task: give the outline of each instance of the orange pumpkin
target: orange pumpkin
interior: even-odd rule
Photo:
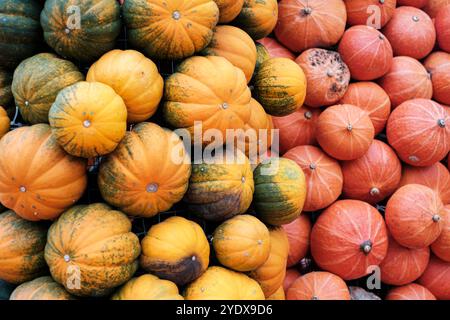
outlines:
[[[2,137],[9,131],[10,127],[10,120],[6,111],[3,107],[0,106],[0,138]]]
[[[305,214],[301,214],[299,217],[290,223],[282,226],[287,235],[289,243],[289,251],[287,263],[287,267],[292,267],[298,263],[305,257],[309,249],[310,243],[310,236],[312,225],[309,217]]]
[[[231,21],[237,17],[242,9],[244,2],[244,0],[214,0],[217,5],[219,9],[220,14],[219,17],[219,23],[223,23],[222,24],[231,22]]]
[[[340,277],[328,272],[312,272],[298,278],[287,291],[287,300],[351,300],[350,292],[345,282]]]
[[[441,260],[434,256],[432,256],[426,270],[425,271],[418,281],[418,283],[427,288],[437,299],[442,300],[450,300],[450,263]]]
[[[347,13],[347,23],[350,25],[369,25],[379,29],[385,25],[392,17],[394,14],[396,6],[396,0],[345,0],[346,9]],[[374,6],[379,7],[374,11]]]
[[[433,99],[441,103],[446,104],[450,104],[450,90],[448,89],[450,86],[450,53],[442,52],[434,52],[425,60],[424,65],[425,67],[431,75],[431,79],[433,86]],[[450,15],[450,9],[449,12]]]
[[[436,300],[436,298],[428,289],[423,286],[413,283],[407,285],[395,288],[390,290],[386,296],[386,300],[416,300],[414,301],[421,300]]]
[[[287,58],[293,60],[295,60],[296,56],[288,49],[286,48],[275,39],[267,37],[257,41],[262,44],[266,48],[269,53],[270,57],[274,58],[279,57]]]
[[[185,300],[179,293],[178,287],[171,281],[159,279],[158,277],[149,274],[145,274],[141,276],[130,280],[123,286],[112,296],[112,300]]]
[[[257,0],[244,0],[243,8],[233,23],[246,32],[255,40],[261,39],[269,35],[273,30],[277,22],[278,14],[278,5],[277,0],[267,0],[263,1]]]
[[[22,284],[20,285],[11,293],[10,300],[73,300],[76,298],[71,295],[65,290],[63,286],[56,282],[49,276],[43,276]]]
[[[301,276],[300,272],[293,268],[290,268],[286,270],[285,278],[283,284],[283,288],[286,293],[291,285]]]
[[[450,205],[446,205],[444,209],[446,212],[446,218],[444,219],[442,232],[438,238],[431,246],[433,253],[441,259],[447,262],[450,262]]]
[[[441,49],[446,52],[450,54],[450,6],[445,6],[440,10],[436,16],[435,21],[435,25],[437,36],[437,41]]]
[[[423,9],[431,18],[435,18],[441,11],[445,9],[447,5],[450,5],[450,0],[428,0],[427,3]]]

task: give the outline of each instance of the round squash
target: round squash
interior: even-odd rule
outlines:
[[[347,91],[350,80],[350,72],[347,66],[342,60],[341,56],[336,52],[323,49],[310,49],[303,52],[296,60],[306,75],[307,83],[307,92],[305,102],[306,105],[312,107],[319,107],[333,105],[341,99]]]
[[[153,275],[146,274],[139,277],[131,279],[124,285],[112,296],[111,300],[185,300],[179,293],[178,288],[173,282],[167,280],[163,280]]]
[[[289,244],[289,250],[287,263],[287,267],[291,267],[299,263],[301,259],[305,257],[309,250],[310,242],[310,236],[312,225],[309,217],[305,214],[301,214],[299,217],[290,223],[282,226],[287,235],[288,240]]]
[[[7,211],[0,214],[0,245],[2,249],[0,252],[0,279],[4,280],[10,283],[17,284],[32,280],[46,273],[47,269],[44,258],[44,248],[46,243],[47,229],[41,223],[35,223],[22,219],[12,211]]]
[[[128,37],[130,44],[139,49],[152,58],[161,59],[181,59],[191,56],[205,48],[211,40],[213,35],[213,29],[219,20],[219,9],[214,0],[127,0],[122,7],[122,12],[127,29]]]
[[[231,22],[234,19],[238,16],[242,9],[244,2],[244,0],[214,0],[217,5],[219,9],[220,14],[219,17],[219,23],[224,24]]]
[[[8,107],[7,106],[13,101],[13,97],[11,89],[11,85],[13,78],[13,77],[12,73],[10,73],[4,70],[0,69],[0,106]]]
[[[445,7],[440,10],[436,16],[435,21],[435,25],[437,36],[437,41],[441,49],[446,52],[450,54],[450,5]]]
[[[446,104],[450,104],[450,53],[442,52],[434,52],[425,60],[424,65],[427,70],[430,74],[433,87],[433,99],[441,103]]]
[[[381,29],[392,17],[394,14],[396,6],[396,0],[345,0],[346,9],[347,13],[347,23],[350,25],[369,25],[377,29]],[[374,10],[372,6],[378,7],[378,10]]]
[[[12,84],[12,92],[14,96],[15,103],[19,110],[24,120],[32,124],[41,123],[48,123],[48,117],[49,109],[55,101],[57,94],[63,89],[77,82],[84,80],[84,76],[72,62],[64,60],[53,54],[49,53],[41,53],[25,60],[19,64],[14,73],[14,78]]]
[[[300,272],[296,269],[292,268],[290,268],[286,270],[285,278],[283,284],[283,288],[286,293],[292,284],[301,276]]]
[[[179,285],[184,285],[193,281],[201,275],[208,268],[210,250],[208,241],[201,227],[196,223],[181,217],[171,217],[166,220],[158,224],[152,226],[142,241],[142,254],[140,258],[140,264],[142,268],[160,278],[169,280]]]
[[[351,300],[350,292],[345,282],[340,277],[328,272],[312,272],[298,278],[291,286],[288,290],[286,296],[287,300]]]
[[[398,7],[399,6],[413,6],[411,7],[421,8],[425,6],[428,2],[428,0],[397,0]]]
[[[375,208],[364,202],[356,200],[342,200],[336,202],[328,208],[320,215],[311,232],[311,252],[315,262],[324,270],[331,272],[339,276],[345,280],[351,280],[363,277],[369,273],[369,266],[379,265],[385,257],[388,249],[388,239],[386,226],[382,216]]]
[[[388,300],[412,300],[416,301],[421,300],[436,300],[436,298],[428,289],[423,286],[419,285],[415,283],[412,283],[407,285],[399,287],[394,288],[389,291],[385,299]]]
[[[441,260],[434,256],[431,256],[430,261],[423,275],[419,278],[418,283],[427,288],[437,299],[442,300],[450,300],[450,263]]]
[[[68,153],[74,156],[88,158],[105,155],[113,151],[125,135],[126,128],[127,110],[122,98],[109,86],[98,82],[78,82],[60,91],[57,96],[55,102],[49,110],[49,122],[52,129],[52,133],[58,142],[64,149]]]
[[[9,131],[10,127],[10,120],[6,111],[3,107],[0,106],[0,138],[2,137]]]
[[[285,295],[284,289],[281,285],[273,294],[266,298],[266,300],[286,300]]]
[[[269,52],[264,45],[258,42],[255,43],[257,56],[256,57],[256,63],[254,72],[252,76],[256,75],[257,72],[262,64],[263,63],[271,57]]]
[[[265,225],[255,217],[248,215],[239,215],[226,221],[217,227],[213,235],[213,245],[216,257],[222,265],[237,271],[251,271],[263,265],[268,258],[271,251],[271,239],[269,231]]]
[[[22,284],[17,287],[12,293],[9,300],[74,300],[75,298],[66,291],[63,286],[56,282],[49,276],[43,276]]]
[[[29,127],[22,127],[6,134],[0,141],[0,201],[4,206],[13,210],[20,216],[30,221],[49,220],[56,218],[68,207],[74,204],[82,195],[87,185],[86,164],[84,160],[67,155],[57,143],[48,125],[44,124],[40,124]]]
[[[287,58],[291,60],[295,60],[296,56],[288,49],[286,48],[275,39],[267,37],[264,38],[257,41],[262,44],[267,50],[268,51],[271,58],[275,58],[280,57]]]
[[[441,259],[446,262],[450,262],[450,205],[446,205],[444,209],[446,212],[446,218],[444,219],[442,232],[438,238],[431,246],[431,248],[434,254]]]
[[[449,5],[450,5],[450,0],[428,0],[428,1],[424,8],[422,9],[432,18],[434,18],[443,10]]]
[[[45,259],[49,267],[53,279],[64,286],[68,292],[77,296],[104,296],[112,292],[114,288],[123,284],[131,278],[138,267],[138,257],[141,250],[138,237],[131,230],[131,222],[123,213],[113,210],[105,204],[97,203],[96,204],[75,206],[63,213],[57,221],[53,223],[48,232],[47,243],[45,247]]]
[[[234,24],[249,34],[253,39],[258,40],[268,36],[272,32],[276,25],[278,17],[278,5],[277,0],[266,0],[262,1],[258,0],[244,0],[243,8],[237,17],[233,22]]]

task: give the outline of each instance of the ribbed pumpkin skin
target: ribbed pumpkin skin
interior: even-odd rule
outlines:
[[[263,291],[257,282],[244,274],[240,273],[216,266],[212,266],[199,278],[190,284],[186,289],[184,294],[185,300],[264,300],[265,298]]]
[[[429,290],[422,286],[414,283],[412,283],[401,287],[397,287],[390,290],[387,295],[385,299],[388,300],[416,300],[414,301],[421,300],[436,300],[436,298]]]
[[[260,67],[254,81],[254,96],[262,105],[268,114],[275,116],[285,116],[295,112],[298,108],[302,106],[305,100],[307,83],[305,75],[301,68],[292,61],[286,58],[273,58],[264,62]]]
[[[265,225],[255,217],[248,215],[239,215],[226,221],[217,227],[213,235],[213,245],[216,257],[222,265],[237,271],[251,271],[263,265],[269,257],[271,250],[271,239],[269,231]]]
[[[233,23],[234,24],[245,31],[255,40],[261,39],[267,36],[272,32],[276,25],[278,17],[278,5],[277,0],[266,0],[262,1],[256,0],[244,0],[243,8]]]
[[[305,214],[301,214],[299,217],[290,223],[282,226],[287,235],[288,240],[289,244],[289,251],[287,263],[287,267],[291,267],[297,264],[300,260],[304,258],[309,250],[310,242],[310,236],[312,225],[309,217]]]
[[[283,288],[286,294],[291,285],[301,276],[300,272],[296,271],[298,270],[294,268],[290,268],[286,270],[285,278],[283,284]]]
[[[14,96],[15,103],[19,110],[24,120],[32,124],[41,123],[48,123],[48,117],[49,109],[55,101],[57,94],[63,89],[77,82],[84,80],[84,76],[72,62],[64,60],[53,54],[49,53],[41,53],[25,60],[19,64],[14,73],[14,78],[12,84],[12,92]]]
[[[322,47],[330,47],[337,43],[343,35],[347,18],[344,1],[340,0],[317,0],[313,1],[303,0],[282,0],[279,4],[279,16],[277,25],[275,32],[277,39],[291,50],[295,52],[301,52],[309,48]]]
[[[127,112],[126,107],[121,97],[110,87],[104,84],[97,82],[79,82],[71,86],[67,87],[58,93],[57,97],[49,112],[49,122],[52,129],[52,133],[67,153],[79,157],[89,158],[108,154],[114,150],[125,135],[126,127]]]
[[[167,280],[163,280],[153,275],[146,274],[139,277],[131,279],[114,294],[111,299],[114,300],[185,300],[179,293],[177,286],[172,282]]]
[[[386,0],[382,1],[378,0],[345,0],[346,9],[347,13],[347,23],[350,25],[367,25],[369,21],[377,27],[376,28],[378,29],[382,27],[391,19],[394,14],[396,6],[396,0]],[[379,8],[380,16],[379,26],[376,26],[376,19],[373,22],[372,19],[374,14],[374,10],[370,10],[369,6],[376,6]]]
[[[50,227],[45,248],[45,259],[50,269],[51,275],[56,281],[64,286],[69,293],[79,296],[103,296],[109,294],[116,287],[121,285],[130,279],[138,267],[137,259],[141,251],[138,238],[131,230],[131,222],[123,213],[113,210],[105,204],[95,203],[97,204],[75,206],[68,210]],[[73,283],[73,274],[67,270],[71,266],[80,277],[79,288],[77,288],[77,283]]]
[[[210,250],[208,241],[201,227],[196,223],[181,217],[172,217],[158,224],[153,225],[142,241],[142,254],[140,258],[140,264],[142,268],[160,278],[169,280],[179,285],[184,285],[193,281],[201,275],[208,268]]]
[[[219,9],[220,14],[219,19],[219,23],[223,24],[231,22],[234,19],[238,16],[242,9],[244,2],[244,0],[214,0],[217,5]]]
[[[290,50],[286,48],[275,39],[267,37],[264,38],[259,40],[258,39],[258,43],[262,44],[268,51],[271,58],[275,58],[280,57],[287,58],[294,61],[296,57]]]
[[[433,86],[433,99],[441,103],[446,104],[450,104],[450,92],[448,88],[450,87],[450,53],[442,52],[435,52],[428,56],[424,63],[424,65],[427,70],[431,75],[431,79]],[[449,10],[449,17],[450,15],[450,8]]]
[[[9,131],[10,127],[10,120],[7,113],[4,108],[0,106],[0,138],[2,137]]]
[[[387,136],[389,143],[396,151],[401,160],[413,166],[430,166],[443,159],[450,149],[450,113],[443,107],[432,100],[422,99],[414,99],[404,103],[394,110],[388,121],[387,128]]]
[[[447,5],[450,5],[450,0],[428,0],[428,2],[423,9],[431,18],[435,18],[438,14],[440,12],[445,9]]]
[[[156,65],[149,59],[139,52],[134,50],[120,50],[116,49],[109,52],[104,55],[90,67],[87,77],[87,82],[100,82],[110,86],[118,95],[122,97],[127,108],[127,121],[131,123],[136,123],[144,121],[151,117],[155,113],[162,98],[164,84],[163,79],[159,73]]]
[[[297,279],[288,290],[286,296],[287,300],[351,300],[350,293],[346,284],[340,277],[328,272],[311,272]]]
[[[219,19],[219,9],[214,0],[130,0],[124,3],[122,10],[124,18],[128,31],[128,38],[131,44],[139,49],[152,58],[163,59],[181,59],[191,56],[205,48],[211,40],[213,35],[212,29],[215,27]]]
[[[44,276],[22,284],[15,289],[10,296],[10,300],[74,300],[75,298],[66,291],[63,286],[56,282],[49,276]]]
[[[43,225],[25,220],[16,215],[13,211],[10,210],[0,214],[0,244],[3,249],[0,252],[0,279],[4,280],[10,283],[19,284],[36,278],[46,273],[47,269],[44,258],[44,249],[46,241],[47,230]]]
[[[0,141],[0,200],[3,205],[15,211],[20,216],[31,221],[55,219],[68,207],[74,204],[82,195],[87,185],[86,164],[84,160],[67,155],[57,143],[48,125],[40,124],[29,127],[22,127],[6,134]]]
[[[450,6],[445,6],[447,7],[442,8],[436,16],[435,21],[435,25],[437,36],[437,40],[440,48],[445,52],[450,53]]]
[[[437,299],[442,300],[450,300],[450,263],[441,260],[432,255],[430,261],[424,273],[418,281],[419,284],[427,288]]]
[[[353,280],[367,275],[369,266],[379,265],[386,255],[388,247],[388,239],[386,226],[382,216],[375,208],[364,202],[356,200],[342,200],[336,202],[322,213],[313,228],[311,235],[311,252],[315,261],[322,269],[333,273],[341,277],[345,280]]]
[[[446,216],[443,222],[443,226],[441,234],[438,238],[431,246],[433,253],[441,259],[445,261],[450,263],[450,205],[446,205],[444,209],[446,213]]]
[[[303,208],[306,197],[306,187],[305,176],[302,170],[294,161],[283,158],[272,158],[266,163],[262,163],[255,169],[254,174],[255,189],[253,205],[256,212],[263,222],[276,226],[290,223],[299,216]]]
[[[266,298],[266,300],[286,300],[285,294],[284,290],[282,286],[280,286],[273,294]]]
[[[159,213],[170,209],[172,205],[180,201],[187,190],[191,169],[189,157],[180,138],[174,133],[155,124],[143,122],[137,125],[130,131],[126,133],[125,137],[118,146],[100,165],[98,180],[98,185],[104,200],[129,215],[135,216],[152,217]],[[172,158],[176,154],[177,158]]]
[[[40,19],[46,43],[51,47],[61,56],[86,62],[90,62],[98,58],[106,52],[113,49],[115,41],[119,34],[121,29],[120,6],[118,2],[113,0],[87,0],[81,2],[77,0],[60,1],[58,0],[46,0],[44,9],[41,13]],[[79,11],[73,10],[74,5]]]
[[[13,78],[13,77],[12,73],[10,73],[4,70],[0,69],[0,106],[7,107],[13,99],[13,97],[11,89],[11,85]]]

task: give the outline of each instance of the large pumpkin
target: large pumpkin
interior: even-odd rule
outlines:
[[[437,36],[437,41],[440,48],[450,54],[450,6],[445,6],[447,7],[442,8],[436,16],[435,21],[435,25]]]
[[[448,89],[450,86],[450,53],[442,52],[435,52],[428,56],[424,63],[425,68],[427,69],[431,76],[431,80],[433,85],[433,99],[441,103],[446,104],[450,104],[450,90]],[[450,9],[449,12],[450,15]]]
[[[67,155],[57,143],[48,125],[39,124],[29,127],[23,127],[10,132],[0,140],[0,201],[4,206],[13,210],[20,216],[28,220],[55,219],[68,207],[74,204],[82,195],[87,185],[86,168],[86,161]]]
[[[420,99],[413,99],[402,104],[393,111],[388,121],[387,128],[387,136],[389,143],[396,151],[401,160],[413,166],[429,166],[443,159],[450,149],[450,113],[443,107],[432,100]]]
[[[10,73],[0,68],[0,106],[8,107],[11,102],[12,102],[13,98],[12,92],[11,89],[11,85],[13,78],[13,77],[12,73]]]
[[[424,8],[423,9],[431,18],[435,18],[439,13],[447,7],[447,5],[450,5],[450,0],[428,0],[428,1]]]
[[[306,75],[307,81],[307,92],[305,102],[306,105],[312,107],[319,107],[332,105],[339,101],[347,91],[350,80],[350,72],[347,66],[342,60],[341,56],[336,52],[323,49],[310,49],[303,52],[296,60]]]
[[[347,16],[347,23],[350,25],[369,25],[377,29],[381,28],[391,19],[394,14],[396,6],[396,0],[344,0],[346,6]]]
[[[124,285],[112,296],[112,300],[183,300],[184,298],[179,294],[178,287],[172,282],[167,280],[163,280],[153,275],[146,274],[139,277],[131,279]]]
[[[242,9],[244,2],[244,0],[214,0],[217,5],[219,9],[220,14],[219,19],[219,23],[224,24],[231,22],[234,19],[238,16]]]
[[[309,217],[305,214],[301,214],[299,217],[290,223],[282,226],[287,235],[288,240],[289,244],[289,251],[287,263],[287,267],[291,267],[299,263],[301,259],[305,257],[309,250],[310,242],[310,236],[312,225]]]
[[[97,204],[75,206],[68,210],[50,227],[45,248],[45,259],[49,267],[53,279],[64,286],[69,293],[79,296],[103,296],[108,294],[116,287],[121,285],[130,279],[138,267],[137,259],[141,251],[138,238],[131,230],[131,222],[123,213],[113,210],[105,204],[95,203]]]
[[[44,249],[46,241],[47,229],[41,223],[35,223],[22,219],[12,211],[7,211],[0,214],[0,245],[2,249],[0,252],[0,279],[4,280],[10,283],[19,284],[36,278],[46,273],[47,269],[44,258]]]
[[[436,300],[436,298],[426,287],[419,285],[415,283],[412,283],[407,285],[399,287],[394,288],[389,291],[385,299],[388,300],[412,300],[416,301],[421,300]]]
[[[299,271],[297,269],[293,268],[290,268],[286,270],[285,278],[283,284],[283,288],[286,293],[290,287],[301,275]]]
[[[277,0],[266,0],[262,1],[258,0],[244,0],[243,8],[233,23],[249,34],[253,39],[258,40],[268,36],[272,32],[276,25],[278,17],[278,5]]]
[[[62,89],[75,83],[84,80],[84,76],[72,62],[64,60],[53,54],[49,53],[41,53],[25,60],[15,69],[12,85],[12,92],[14,96],[16,106],[18,107],[23,119],[31,124],[42,123],[48,123],[48,117],[49,109],[55,101],[57,95]]]
[[[382,216],[375,208],[364,202],[356,200],[342,200],[336,202],[324,211],[319,217],[312,230],[311,237],[311,252],[315,262],[324,270],[331,272],[341,277],[345,280],[357,279],[366,275],[370,272],[369,267],[378,265],[382,262],[386,255],[388,247],[388,239],[386,226]]]
[[[4,108],[0,106],[0,138],[2,137],[9,131],[10,127],[10,120],[7,113]]]
[[[434,256],[432,256],[426,270],[418,281],[418,283],[427,288],[437,299],[444,300],[450,300],[450,263],[441,260]]]
[[[74,300],[75,298],[66,291],[63,286],[56,282],[49,276],[43,276],[22,284],[20,285],[11,293],[10,300]]]
[[[262,44],[268,50],[270,57],[274,58],[279,57],[287,58],[293,60],[295,60],[296,56],[288,49],[286,48],[275,39],[267,37],[264,38],[257,41]]]
[[[201,227],[196,223],[181,217],[170,217],[170,218],[158,224],[152,226],[142,241],[142,254],[140,258],[140,263],[142,268],[160,278],[172,281],[179,285],[184,285],[191,282],[200,276],[208,268],[210,250],[208,241]]]
[[[344,281],[338,276],[328,272],[312,272],[298,278],[289,288],[286,295],[287,300],[351,300],[349,289]]]
[[[447,262],[450,262],[450,205],[446,205],[444,209],[446,212],[446,218],[444,219],[442,232],[438,238],[431,246],[433,253],[441,259]]]

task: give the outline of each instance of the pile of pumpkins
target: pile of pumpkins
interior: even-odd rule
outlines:
[[[375,273],[389,290],[384,299],[450,300],[450,174],[447,166],[450,143],[450,0],[122,0],[0,0],[0,106],[0,236],[0,279],[16,286],[9,299],[27,300],[95,298],[128,299],[342,300],[361,299],[360,288],[349,288],[349,282]],[[233,150],[233,162],[224,155],[192,162],[190,147],[178,136],[181,128],[205,150],[213,139],[202,133],[214,128],[230,144],[227,129],[252,131],[256,138]],[[132,230],[132,219],[154,217],[178,204],[190,215],[174,216],[153,225],[141,241]],[[103,203],[78,203],[84,194],[94,187],[99,189]],[[162,60],[174,61],[177,67],[172,75],[163,78],[157,65]],[[93,158],[100,161],[97,181],[88,181],[87,168]],[[126,32],[129,50],[115,49],[123,26]],[[213,235],[207,235],[197,220],[214,225]],[[301,267],[312,258],[314,272]],[[90,66],[85,74],[76,66],[81,63]],[[196,124],[203,125],[199,138]]]

